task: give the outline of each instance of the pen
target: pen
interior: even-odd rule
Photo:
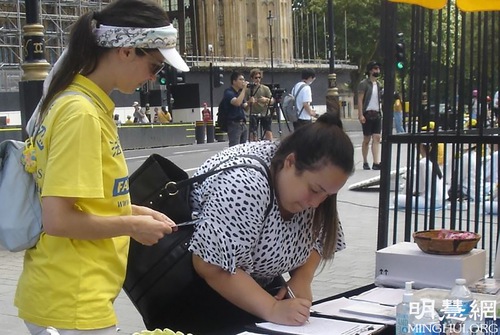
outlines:
[[[197,220],[183,222],[175,225],[177,226],[175,227],[181,227],[186,226],[195,225],[201,222],[203,220],[201,219],[195,219]]]
[[[287,289],[287,294],[289,298],[293,299],[297,298],[296,297],[291,288],[289,288],[291,287],[287,285],[286,287]]]

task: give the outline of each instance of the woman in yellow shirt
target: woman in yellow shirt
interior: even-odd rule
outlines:
[[[61,335],[74,334],[99,335],[116,334],[117,321],[113,304],[121,289],[125,276],[129,239],[132,238],[145,245],[155,244],[166,234],[171,233],[175,224],[163,214],[144,207],[131,205],[128,186],[128,171],[113,115],[115,106],[109,95],[115,89],[125,93],[133,93],[137,87],[154,78],[167,62],[184,71],[190,70],[175,49],[177,32],[170,23],[167,15],[153,0],[116,0],[98,12],[89,12],[81,16],[72,28],[68,46],[48,78],[52,78],[40,108],[40,126],[36,137],[37,181],[41,196],[43,232],[36,246],[26,251],[15,299],[15,303],[31,334],[44,334],[48,325],[57,328]]]

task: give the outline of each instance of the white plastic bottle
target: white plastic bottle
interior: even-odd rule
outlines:
[[[410,323],[409,327],[411,335],[440,335],[442,331],[442,327],[439,318],[438,314],[434,308],[434,302],[430,299],[421,299],[418,310],[420,314],[410,314]]]
[[[459,320],[449,319],[446,326],[451,329],[454,329],[455,334],[470,334],[470,330],[473,323],[473,319],[468,317],[472,308],[472,304],[474,299],[472,294],[466,285],[466,280],[462,278],[458,278],[455,282],[455,286],[451,290],[448,299],[450,300],[449,302],[461,308],[461,315],[457,315],[461,318],[467,318],[463,322]]]
[[[410,303],[413,297],[412,286],[413,282],[405,282],[405,291],[403,295],[403,301],[397,305],[396,310],[396,335],[407,335],[411,334],[409,327],[410,317]]]

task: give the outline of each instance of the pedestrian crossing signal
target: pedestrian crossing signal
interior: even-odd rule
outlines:
[[[405,66],[405,46],[403,42],[399,42],[397,43],[396,44],[396,65],[397,69],[401,71],[404,70]]]

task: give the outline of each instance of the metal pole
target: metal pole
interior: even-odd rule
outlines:
[[[334,54],[334,45],[335,41],[334,34],[334,29],[333,0],[328,0],[328,25],[329,57],[329,67],[328,84],[328,88],[326,96],[326,102],[327,112],[335,115],[341,118],[340,111],[339,95],[336,80],[336,76],[334,68],[335,61]]]
[[[273,52],[273,40],[272,33],[273,21],[274,17],[272,15],[270,9],[269,12],[267,19],[268,19],[269,27],[269,31],[270,41],[269,39],[270,45],[270,52],[271,72],[271,82],[273,85],[274,81],[274,75]]]
[[[210,102],[210,107],[211,119],[214,120],[213,115],[213,84],[214,80],[213,73],[213,65],[211,61],[209,64],[209,80],[210,86],[209,84],[210,90],[209,88]]]
[[[328,0],[328,33],[329,51],[330,55],[329,60],[329,72],[330,74],[334,73],[334,66],[335,60],[334,49],[335,45],[334,24],[334,15],[333,0]]]
[[[377,250],[384,248],[388,245],[389,235],[389,218],[390,178],[390,165],[392,153],[392,147],[387,140],[387,134],[391,134],[393,118],[392,108],[393,104],[393,94],[385,94],[383,97],[383,110],[384,114],[382,136],[383,141],[381,154],[382,168],[380,172],[380,183],[379,202],[378,225]],[[384,57],[384,66],[385,77],[384,86],[385,92],[394,92],[395,86],[395,68],[391,65],[395,64],[395,57],[394,48],[396,35],[394,22],[396,22],[397,7],[395,3],[388,2],[384,2],[382,7],[381,26],[381,33],[382,49]]]
[[[28,134],[24,130],[28,121],[33,113],[42,95],[43,89],[43,82],[48,74],[50,64],[45,60],[44,27],[40,22],[39,17],[39,4],[38,0],[25,0],[26,19],[26,23],[23,29],[24,60],[21,66],[23,73],[19,86],[20,108],[21,120],[23,131],[23,137],[26,138]]]

